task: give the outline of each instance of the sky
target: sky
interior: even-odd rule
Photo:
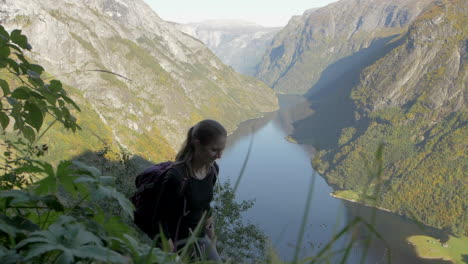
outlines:
[[[338,0],[242,0],[144,0],[164,20],[181,23],[200,22],[204,20],[219,19],[231,19],[248,21],[256,23],[263,26],[273,27],[278,26],[285,26],[289,20],[294,15],[301,15],[306,10],[311,8],[324,6],[332,2],[336,2]]]

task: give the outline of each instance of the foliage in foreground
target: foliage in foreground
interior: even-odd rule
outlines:
[[[132,225],[133,207],[127,198],[134,190],[128,175],[137,174],[137,167],[129,158],[130,154],[125,152],[118,153],[118,163],[108,160],[109,155],[115,155],[109,148],[105,148],[95,156],[82,157],[71,161],[60,161],[56,166],[40,159],[49,148],[38,143],[54,124],[61,123],[65,129],[75,131],[80,129],[70,108],[80,112],[79,106],[67,95],[60,81],[52,80],[46,83],[40,75],[45,71],[40,65],[30,63],[22,51],[30,48],[26,36],[22,35],[20,30],[14,30],[10,35],[0,25],[0,70],[4,79],[0,79],[0,85],[2,89],[0,120],[2,134],[1,143],[2,157],[0,183],[0,263],[7,263],[154,263],[189,263],[189,245],[176,254],[165,252],[157,248]],[[229,185],[223,185],[217,197],[229,205],[229,210],[222,210],[217,214],[220,220],[227,219],[230,223],[218,229],[219,240],[223,242],[226,232],[231,239],[236,237],[236,231],[249,231],[258,238],[260,245],[263,237],[261,232],[253,225],[244,226],[240,219],[240,213],[253,206],[248,201],[237,205]],[[227,258],[235,257],[242,262],[249,258],[254,261],[247,249],[242,248],[242,254],[237,254],[236,246],[226,243],[231,251],[224,250]],[[45,118],[53,121],[44,129]],[[249,238],[248,234],[242,233],[241,238]],[[86,165],[90,163],[100,168]]]

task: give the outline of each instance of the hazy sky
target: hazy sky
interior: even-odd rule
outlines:
[[[181,23],[196,22],[211,19],[235,19],[251,21],[264,26],[285,26],[292,15],[301,15],[306,9],[323,6],[338,0],[242,0],[145,0],[162,19]]]

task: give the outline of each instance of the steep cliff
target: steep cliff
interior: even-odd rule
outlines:
[[[327,178],[330,183],[340,189],[354,190],[363,197],[378,189],[377,200],[380,206],[438,228],[448,229],[457,234],[468,234],[467,196],[468,190],[466,171],[468,160],[468,118],[466,90],[468,83],[468,12],[468,2],[461,0],[435,1],[423,11],[410,26],[408,32],[402,37],[397,46],[362,72],[359,84],[350,91],[350,98],[354,105],[354,120],[351,125],[342,129],[335,148],[326,148],[319,153],[314,161],[314,167]],[[377,146],[383,142],[382,173],[378,179],[372,178],[373,164]]]
[[[34,49],[28,56],[42,65],[59,79],[79,89],[90,106],[111,131],[114,140],[131,151],[151,159],[163,159],[170,158],[181,142],[188,127],[204,117],[220,120],[231,132],[240,121],[258,116],[262,113],[277,109],[277,98],[268,86],[254,79],[237,74],[217,58],[198,40],[180,31],[173,25],[162,20],[142,0],[97,0],[63,1],[5,0],[0,2],[0,22],[9,29],[20,28],[28,36]]]
[[[343,0],[328,5],[322,8],[308,10],[301,16],[294,17],[289,21],[288,25],[278,32],[266,52],[259,66],[257,76],[279,92],[298,94],[304,94],[308,92],[315,92],[327,85],[323,82],[316,85],[320,77],[324,78],[323,73],[326,68],[341,59],[368,49],[382,49],[389,40],[404,32],[411,22],[431,0]],[[347,64],[340,63],[340,66],[326,76],[326,83],[332,82],[341,74],[354,67],[361,58],[357,58]]]
[[[267,48],[275,35],[281,29],[276,27],[272,28],[260,26],[256,24],[247,22],[226,20],[209,20],[204,22],[189,24],[181,24],[177,25],[182,31],[200,40],[204,43],[226,64],[233,67],[237,72],[251,76],[255,76],[259,64]]]

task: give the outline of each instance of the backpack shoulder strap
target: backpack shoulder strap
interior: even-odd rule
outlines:
[[[213,169],[214,174],[213,181],[213,186],[215,186],[218,179],[219,171],[219,167],[217,163],[216,164],[216,160],[213,164],[214,170]],[[218,186],[219,188],[219,183]]]
[[[181,188],[180,193],[182,194],[184,193],[190,179],[190,178],[187,171],[187,167],[182,163],[177,163],[179,164],[174,164],[172,167],[180,177],[182,180],[181,184]]]

